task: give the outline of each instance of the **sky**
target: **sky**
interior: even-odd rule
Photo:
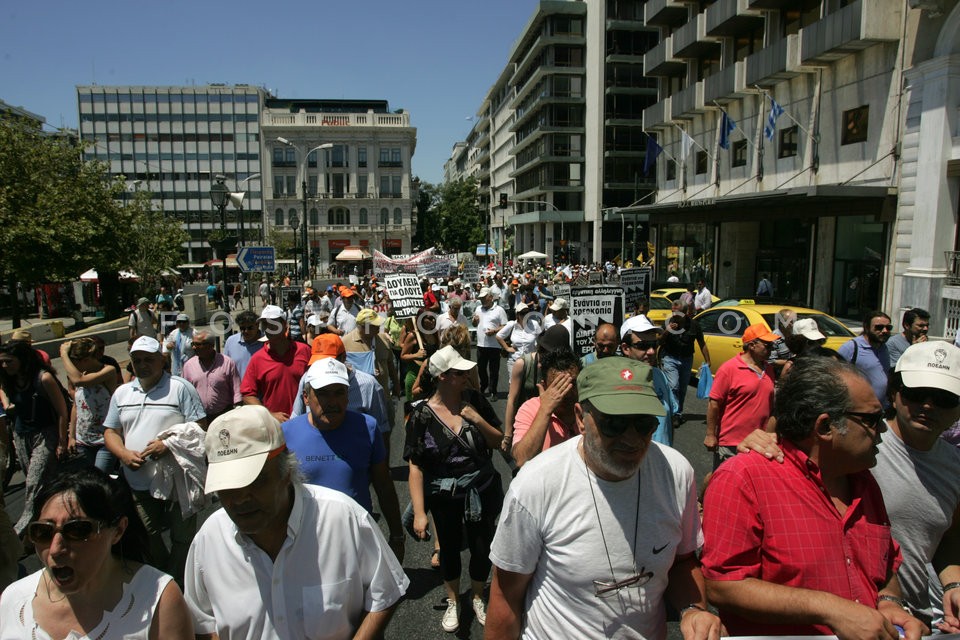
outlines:
[[[209,83],[246,84],[268,87],[277,97],[309,99],[386,99],[392,109],[407,109],[418,132],[412,173],[432,183],[442,182],[444,164],[456,142],[465,139],[480,103],[503,69],[513,45],[538,5],[538,0],[358,0],[286,2],[196,0],[188,1],[48,0],[44,2],[0,2],[0,100],[40,115],[52,126],[78,127],[75,85],[200,85]]]

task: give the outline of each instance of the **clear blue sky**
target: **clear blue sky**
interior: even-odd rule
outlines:
[[[278,97],[333,99],[387,99],[392,109],[408,109],[418,137],[412,172],[431,182],[439,182],[453,144],[467,135],[477,108],[505,65],[510,50],[539,3],[535,0],[342,0],[338,2],[254,2],[250,0],[166,0],[159,2],[104,0],[48,0],[44,2],[2,2],[0,10],[0,99],[45,117],[53,126],[77,127],[76,85],[171,85],[220,83],[246,83],[272,88]]]

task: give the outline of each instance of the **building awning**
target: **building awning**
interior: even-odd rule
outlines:
[[[237,255],[236,253],[226,255],[226,268],[240,268],[236,259]],[[223,258],[213,258],[204,262],[204,266],[213,267],[221,267],[223,263]]]
[[[897,195],[896,187],[869,186],[821,185],[754,193],[734,194],[713,198],[698,198],[682,201],[673,201],[605,211],[604,221],[621,221],[621,212],[627,220],[648,221],[654,223],[685,222],[721,222],[768,221],[774,219],[872,215],[889,222],[895,218]]]
[[[342,261],[361,261],[372,258],[371,255],[365,250],[359,247],[353,246],[348,246],[336,256],[335,260]]]

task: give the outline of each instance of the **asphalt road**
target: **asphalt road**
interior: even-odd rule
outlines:
[[[408,537],[403,565],[411,583],[405,599],[397,609],[385,637],[392,639],[403,639],[482,638],[483,629],[474,619],[468,596],[469,578],[466,572],[468,553],[463,551],[464,574],[461,580],[461,628],[456,634],[445,633],[439,625],[445,608],[445,593],[439,572],[430,568],[430,557],[433,547],[431,542],[414,541]],[[706,402],[696,398],[695,389],[689,388],[685,410],[688,421],[675,431],[675,447],[685,455],[694,467],[699,482],[711,467],[712,459],[702,446]],[[404,437],[402,429],[396,429],[391,435],[391,469],[402,509],[409,500],[406,465],[402,459]],[[7,510],[15,521],[23,507],[23,476],[17,473],[5,495]],[[501,456],[495,454],[494,464],[501,474],[504,490],[509,486],[511,472]],[[40,565],[36,557],[29,557],[22,562],[28,573],[39,569]],[[670,623],[668,640],[678,640],[680,636],[676,623]],[[499,414],[503,416],[505,393],[493,403]],[[374,493],[374,512],[386,536],[386,525],[380,517]],[[506,388],[507,375],[504,363],[500,378],[502,388]],[[215,510],[211,508],[201,518],[208,516]],[[398,402],[397,410],[402,412],[402,405]]]

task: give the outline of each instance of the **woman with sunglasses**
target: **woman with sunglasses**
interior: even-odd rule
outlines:
[[[66,453],[68,445],[68,431],[69,413],[62,389],[51,367],[43,362],[28,342],[14,341],[0,347],[0,397],[13,429],[13,437],[16,453],[25,477],[24,509],[14,529],[22,536],[30,517],[37,493],[55,474],[58,457]]]
[[[129,489],[123,481],[113,479],[97,469],[89,467],[62,475],[44,489],[38,497],[27,530],[43,568],[9,586],[0,597],[0,639],[29,638],[68,638],[79,640],[102,638],[131,638],[149,640],[190,640],[194,638],[191,618],[180,590],[171,577],[142,562],[144,549],[148,547],[146,531],[137,515]]]
[[[491,462],[492,449],[499,445],[502,435],[498,428],[500,422],[492,408],[479,392],[468,386],[468,375],[477,365],[459,355],[449,344],[430,357],[428,369],[422,380],[427,399],[414,407],[408,425],[404,455],[409,464],[409,485],[414,514],[413,530],[420,539],[426,539],[428,523],[427,510],[432,513],[441,550],[450,550],[440,554],[440,567],[447,594],[447,607],[442,619],[442,629],[454,633],[459,627],[459,584],[462,567],[458,550],[462,549],[462,532],[465,528],[470,554],[469,574],[472,588],[472,607],[479,623],[485,625],[485,605],[481,597],[490,571],[489,549],[503,497],[499,476]]]

